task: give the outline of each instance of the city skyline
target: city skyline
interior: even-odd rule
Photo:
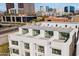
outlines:
[[[79,9],[78,5],[79,5],[78,3],[35,3],[35,11],[38,11],[40,8],[40,6],[45,6],[43,7],[48,6],[51,8],[64,8],[66,6],[74,6],[77,11]],[[0,3],[0,11],[6,11],[6,8],[5,3]],[[16,6],[16,4],[14,5]],[[15,7],[15,8],[16,8],[17,7]]]
[[[64,2],[66,3],[0,3],[0,56],[79,56],[79,4],[77,3],[68,3]]]

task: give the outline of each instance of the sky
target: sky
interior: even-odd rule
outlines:
[[[39,10],[40,8],[40,6],[49,6],[51,8],[64,8],[66,6],[74,6],[76,8],[74,9],[79,9],[79,3],[35,3],[35,10]],[[0,3],[0,11],[5,11],[6,9],[5,3]]]

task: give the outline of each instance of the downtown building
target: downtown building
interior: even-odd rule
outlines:
[[[10,3],[6,3],[7,14],[1,16],[0,18],[0,22],[6,23],[10,22],[8,23],[19,23],[28,22],[34,19],[36,19],[36,16],[32,14],[35,12],[35,8],[33,3],[16,3],[18,4]],[[15,4],[17,7],[15,9]],[[10,7],[10,5],[11,5],[11,6]]]
[[[36,16],[62,16],[64,13],[64,9],[51,8],[49,6],[45,6],[44,8],[44,6],[40,6],[40,10],[36,12]]]
[[[9,9],[14,8],[14,3],[6,3],[7,14],[8,12],[9,14]]]
[[[34,24],[30,25],[26,25],[21,27],[19,27],[19,31],[15,33],[9,34],[8,37],[9,41],[9,45],[10,55],[13,56],[70,56],[74,54],[76,42],[77,42],[78,33],[78,29],[79,25],[78,23],[56,23],[52,22],[54,23],[50,22],[43,22]]]
[[[73,6],[65,6],[64,8],[64,12],[70,13],[74,13],[75,11],[75,7]]]
[[[23,15],[32,16],[35,11],[35,8],[34,3],[16,3],[18,4],[10,3],[6,3],[6,8],[8,13],[10,14],[14,14],[14,15],[18,14],[19,15]],[[15,8],[15,6],[16,6],[16,7]]]

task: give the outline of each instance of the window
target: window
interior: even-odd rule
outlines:
[[[45,31],[45,37],[47,38],[51,38],[49,37],[53,36],[53,31]]]
[[[67,25],[64,26],[67,27]]]
[[[35,56],[37,56],[37,53],[35,53]]]
[[[27,22],[27,17],[23,17],[23,22]]]
[[[52,20],[47,20],[50,21]]]
[[[19,50],[17,49],[13,49],[13,53],[18,54],[19,54]]]
[[[61,26],[60,27],[61,29]]]
[[[24,47],[27,49],[30,49],[29,44],[30,43],[24,43]]]
[[[12,41],[13,46],[14,45],[18,45],[18,41]]]
[[[61,55],[61,50],[56,49],[52,48],[52,53],[55,54]]]
[[[77,28],[77,26],[74,27]]]
[[[6,21],[5,17],[3,15],[3,21]]]
[[[15,22],[15,17],[12,17],[12,21]]]
[[[48,24],[47,24],[48,26],[50,25]]]
[[[40,52],[44,53],[44,46],[39,46],[38,48],[38,52]]]
[[[16,21],[19,22],[21,22],[21,17],[16,17]]]
[[[30,56],[30,52],[25,52],[25,56]]]
[[[11,21],[10,17],[6,17],[6,20],[10,22]]]
[[[29,30],[24,28],[22,30],[23,34],[25,34],[29,32]]]
[[[59,39],[62,40],[66,40],[63,42],[66,42],[67,41],[69,37],[69,33],[62,32],[58,33],[60,34]]]
[[[56,23],[56,28],[58,26]]]
[[[36,36],[40,34],[40,30],[33,30],[33,36]]]

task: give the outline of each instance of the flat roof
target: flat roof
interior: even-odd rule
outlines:
[[[37,17],[35,16],[28,16],[24,15],[24,16],[12,15],[9,16],[9,15],[3,17]]]
[[[79,26],[79,22],[56,22],[52,21],[50,22],[46,21],[44,22],[40,22],[43,23],[53,23],[51,24],[55,23],[64,24],[78,24]]]
[[[54,31],[63,32],[67,32],[68,33],[72,31],[74,29],[70,28],[65,28],[53,27],[49,27],[37,25],[27,25],[20,27],[26,29],[30,29],[43,30]]]

